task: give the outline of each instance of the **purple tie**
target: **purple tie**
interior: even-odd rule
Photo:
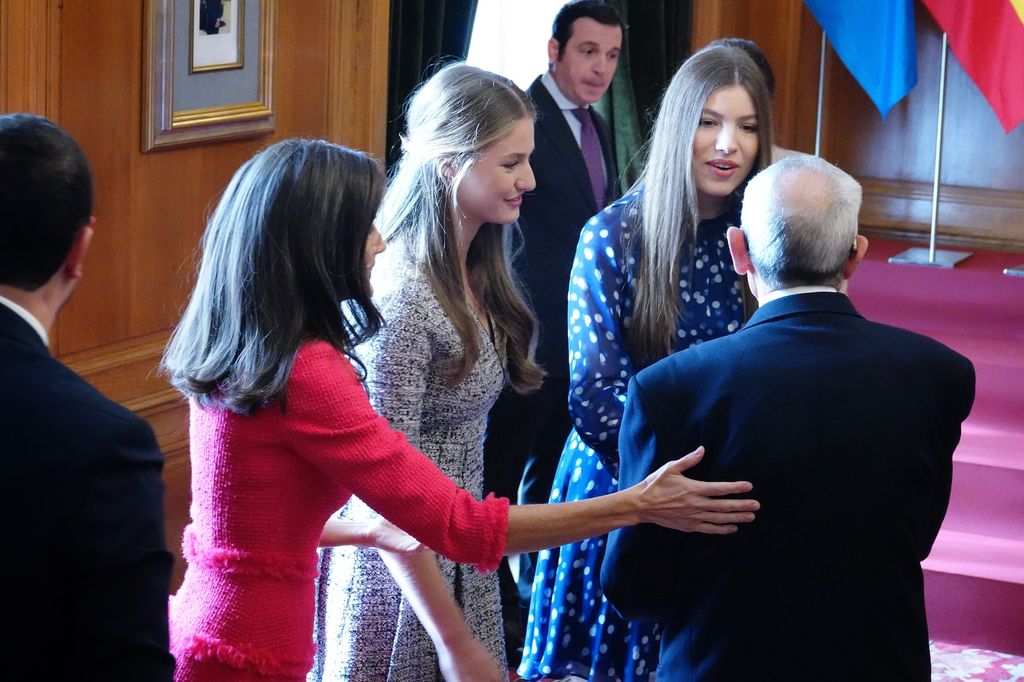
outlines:
[[[590,112],[588,108],[576,108],[571,111],[581,123],[580,146],[589,175],[596,204],[598,209],[604,208],[606,185],[602,150]]]

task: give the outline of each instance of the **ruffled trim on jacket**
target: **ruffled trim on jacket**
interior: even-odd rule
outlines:
[[[306,581],[315,579],[318,574],[315,563],[311,558],[297,559],[293,556],[270,553],[261,553],[257,554],[232,548],[205,546],[197,537],[190,524],[184,531],[182,545],[183,555],[190,565],[237,574],[272,577],[281,579]]]
[[[492,493],[488,493],[484,500],[488,505],[488,511],[491,518],[487,528],[493,528],[492,532],[485,535],[485,541],[484,558],[476,564],[477,570],[484,573],[497,570],[505,552],[508,528],[509,501],[504,498],[498,498]]]
[[[241,643],[230,643],[220,639],[193,634],[175,641],[172,652],[176,659],[180,660],[187,656],[200,660],[213,659],[228,666],[241,670],[250,670],[266,676],[304,678],[312,665],[315,647],[312,643],[307,653],[301,658],[288,658],[276,656],[264,650]]]

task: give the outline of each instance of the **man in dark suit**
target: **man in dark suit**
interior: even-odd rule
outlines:
[[[845,295],[846,283],[866,253],[867,241],[856,233],[861,191],[855,180],[821,159],[800,154],[774,164],[754,178],[746,189],[740,228],[729,228],[728,239],[736,271],[746,276],[762,307],[739,332],[671,356],[643,371],[631,383],[620,435],[621,487],[630,486],[669,458],[703,444],[707,454],[694,472],[708,480],[750,480],[761,508],[756,521],[725,537],[678,533],[642,526],[616,532],[611,537],[601,576],[608,599],[628,617],[659,620],[664,626],[658,680],[808,680],[929,680],[930,664],[921,567],[942,522],[949,499],[953,453],[974,398],[974,370],[969,360],[930,338],[862,319]]]
[[[29,115],[0,115],[0,430],[3,434],[0,515],[4,520],[5,557],[0,570],[0,600],[4,634],[0,648],[8,667],[32,665],[39,679],[82,680],[171,680],[174,663],[168,651],[167,597],[172,559],[164,544],[161,471],[163,461],[152,432],[144,421],[108,400],[48,353],[48,333],[58,312],[76,287],[93,231],[91,174],[83,152],[68,134],[45,119]]]
[[[547,503],[559,457],[572,426],[568,415],[567,305],[568,280],[582,225],[620,193],[617,164],[608,124],[590,107],[606,93],[615,72],[623,38],[623,23],[612,6],[593,0],[566,3],[556,16],[548,45],[549,71],[536,79],[527,91],[536,105],[535,149],[530,160],[536,179],[536,190],[524,195],[519,222],[525,245],[516,266],[540,324],[536,358],[548,373],[541,389],[525,397],[508,390],[502,394],[490,413],[485,441],[485,489],[523,503]],[[533,570],[525,554],[520,569],[520,594],[528,603]],[[511,614],[514,590],[510,590],[507,563],[503,562],[503,591],[507,619]]]

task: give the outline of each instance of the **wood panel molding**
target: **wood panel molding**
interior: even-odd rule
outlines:
[[[179,392],[170,386],[158,369],[169,335],[166,330],[156,333],[94,348],[78,353],[66,355],[60,359],[106,396],[149,421],[165,454],[188,449],[188,440],[186,417],[186,405]]]
[[[163,403],[178,394],[156,373],[170,332],[161,331],[141,337],[121,341],[62,356],[61,360],[109,398],[135,411],[142,411]]]
[[[946,244],[1007,251],[1020,251],[1022,242],[1021,227],[1024,223],[1024,196],[1021,192],[968,187],[942,186],[940,190],[937,231],[939,240]],[[916,241],[927,235],[930,229],[932,198],[932,185],[928,183],[870,178],[861,178],[864,200],[860,218],[863,227],[867,233],[894,238]]]
[[[0,5],[0,112],[30,112],[60,121],[60,69],[62,18],[62,0],[4,0]]]
[[[386,136],[388,66],[388,53],[390,6],[389,0],[348,0],[332,3],[329,12],[329,34],[333,39],[328,42],[327,59],[327,132],[329,140],[369,152],[381,158],[385,154]]]

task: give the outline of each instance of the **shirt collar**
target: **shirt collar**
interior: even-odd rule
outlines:
[[[45,346],[49,346],[48,335],[46,329],[36,317],[26,309],[13,301],[0,295],[0,304],[8,308],[28,323],[39,336]]]
[[[547,89],[558,107],[563,111],[576,109],[581,107],[570,100],[562,93],[552,75],[550,69],[542,75],[541,81]]]
[[[770,292],[762,297],[758,297],[759,305],[763,306],[772,301],[778,299],[788,296],[799,294],[824,292],[831,293],[837,293],[836,287],[809,285],[811,286],[799,286],[780,289]]]

